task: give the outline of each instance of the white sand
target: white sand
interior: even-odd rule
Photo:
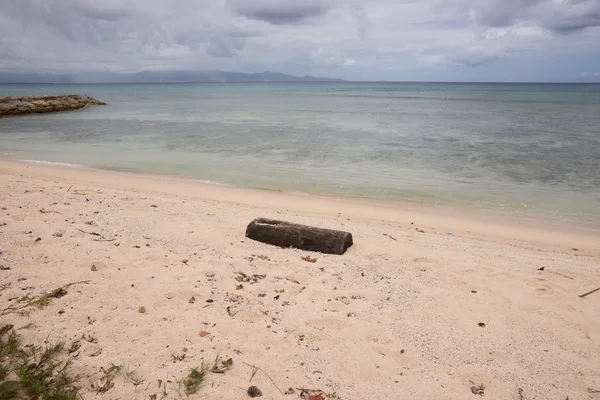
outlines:
[[[153,394],[162,397],[157,380],[167,381],[168,398],[178,398],[172,387],[193,367],[218,356],[234,359],[233,369],[225,374],[210,374],[208,382],[194,399],[244,399],[252,370],[245,363],[258,366],[272,378],[259,371],[251,382],[262,390],[264,399],[298,399],[298,388],[320,389],[343,399],[472,399],[471,384],[485,384],[485,398],[504,399],[522,399],[593,399],[600,385],[600,291],[583,298],[577,296],[600,285],[600,234],[574,226],[391,202],[295,195],[85,170],[52,168],[1,161],[0,166],[0,264],[12,269],[0,271],[0,292],[0,311],[28,292],[34,295],[77,281],[90,281],[68,288],[68,294],[26,317],[9,313],[0,322],[14,324],[21,336],[30,343],[82,340],[81,347],[74,355],[73,371],[83,375],[81,395],[86,399],[147,399]],[[276,248],[244,238],[245,227],[255,217],[268,217],[353,232],[355,244],[343,257]],[[124,365],[146,381],[137,387],[120,375],[109,392],[97,395],[90,387],[110,363]],[[236,272],[267,275],[237,289]],[[318,259],[313,265],[300,259],[307,253]],[[275,386],[284,391],[292,386],[296,394],[282,395]],[[96,337],[97,344],[80,339],[83,335]],[[202,338],[199,331],[211,332]]]

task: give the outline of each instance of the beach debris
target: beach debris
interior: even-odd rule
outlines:
[[[240,284],[236,285],[236,290],[242,290],[244,288],[243,284]]]
[[[205,337],[209,335],[210,335],[210,333],[206,331],[200,331],[199,333],[200,337]]]
[[[312,258],[308,255],[306,256],[302,256],[301,259],[307,262],[311,263],[315,263],[317,260],[316,258]]]
[[[271,382],[274,387],[278,390],[280,394],[284,394],[282,390],[277,386],[271,376],[266,372],[262,369],[254,365],[249,364],[243,361],[242,362],[243,364],[249,367],[251,367],[251,374],[249,382],[250,381],[251,382],[255,376],[259,371],[263,373]]]
[[[284,248],[293,248],[324,253],[341,255],[345,253],[348,248],[353,245],[353,241],[352,234],[348,232],[319,228],[282,221],[263,218],[257,218],[248,225],[246,231],[246,237],[260,242],[269,244]]]
[[[53,236],[53,237],[57,237],[58,238],[63,237],[64,232],[60,231],[58,231],[54,233]]]
[[[523,391],[523,389],[522,388],[518,388],[518,390],[519,400],[524,400]]]
[[[86,221],[85,224],[87,225],[94,226],[95,224],[95,222],[91,220],[90,221]]]
[[[98,269],[95,264],[93,266],[92,264],[91,271],[94,272],[98,271]]]
[[[63,288],[65,287],[61,287],[57,289],[56,289],[49,294],[49,297],[55,298],[59,298],[63,297],[69,293]]]
[[[48,213],[55,213],[60,214],[60,212],[53,210],[46,210],[45,208],[41,208],[40,210],[39,208],[39,212],[43,214]]]
[[[68,353],[71,354],[79,350],[81,346],[81,342],[78,340],[77,340],[73,342],[68,350]]]
[[[141,306],[138,310],[139,313],[146,313],[146,310],[144,306]]]
[[[108,391],[114,387],[114,383],[113,382],[114,378],[118,375],[122,368],[121,366],[115,365],[113,364],[107,369],[101,366],[100,371],[103,375],[95,386],[92,382],[91,388],[97,393],[103,393]]]
[[[256,283],[260,280],[266,278],[266,274],[254,274],[251,276],[248,275],[243,272],[235,272],[238,276],[235,277],[235,280],[239,282],[251,283],[252,284]]]
[[[226,360],[221,360],[219,355],[217,355],[216,360],[215,358],[214,364],[211,370],[211,372],[219,374],[222,374],[230,370],[233,366],[233,360],[234,359],[230,358]]]
[[[471,387],[471,391],[474,395],[478,395],[483,396],[484,394],[485,385],[481,384],[479,385],[475,385],[475,383],[471,381],[470,382],[474,385],[472,386]]]
[[[415,228],[416,231],[420,233],[425,233],[425,231],[421,229],[417,228]]]
[[[88,232],[81,229],[79,229],[77,230],[83,233],[88,234],[93,236],[102,237],[102,235],[96,232]]]
[[[481,322],[477,324],[479,325],[478,326],[482,328],[486,327],[486,324],[482,322]]]
[[[583,298],[587,296],[600,290],[600,287],[597,288],[592,290],[581,295],[578,296],[581,298]]]
[[[11,270],[11,267],[3,265],[0,265],[0,270],[2,271],[6,271]]]
[[[327,400],[327,395],[321,390],[303,389],[297,388],[300,392],[300,399],[307,400]]]
[[[188,303],[189,301],[189,304],[194,304],[196,300],[197,299],[193,296],[189,299]]]
[[[158,206],[154,204],[153,204],[149,207],[155,208],[159,207]]]
[[[287,389],[284,394],[286,395],[290,395],[295,393],[294,389],[290,387],[290,388]]]
[[[545,267],[541,267],[536,270],[540,271],[544,271],[545,269]]]
[[[383,235],[395,241],[397,240],[397,239],[390,235],[386,233],[383,233]]]
[[[95,357],[99,356],[102,352],[102,348],[99,348],[93,351],[93,352],[89,354],[89,357]]]
[[[572,248],[573,251],[579,251],[579,249],[577,248]]]
[[[475,294],[476,293],[479,291],[475,290],[471,290],[471,293]]]
[[[183,259],[181,262],[184,264],[188,264],[189,260],[187,259]]]
[[[41,237],[37,237],[39,238],[36,238],[35,242],[38,242],[42,240]]]
[[[1,336],[10,331],[13,329],[14,325],[10,324],[6,324],[0,328],[0,336]]]
[[[247,391],[248,394],[251,398],[260,397],[262,396],[262,392],[258,387],[254,386],[250,386]]]

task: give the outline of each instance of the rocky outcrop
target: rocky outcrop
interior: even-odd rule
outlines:
[[[104,105],[105,103],[85,95],[59,95],[57,96],[31,96],[21,97],[13,96],[0,98],[0,118],[6,116],[39,113],[45,113],[61,111],[73,110],[82,108],[89,104],[100,105]]]

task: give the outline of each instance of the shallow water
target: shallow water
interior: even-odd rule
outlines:
[[[4,158],[73,163],[98,168],[186,177],[275,190],[389,198],[443,204],[456,204],[600,224],[600,85],[532,84],[327,84],[233,84],[227,85],[177,84],[131,85],[0,85],[0,96],[67,93],[85,93],[109,104],[72,112],[0,119],[0,155]]]

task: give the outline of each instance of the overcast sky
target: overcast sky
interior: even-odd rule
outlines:
[[[297,75],[316,75],[358,80],[430,80],[547,81],[600,80],[600,0],[0,0],[0,70],[14,72],[64,72],[97,71],[135,72],[142,70],[187,69],[220,69],[245,72],[277,71]]]

